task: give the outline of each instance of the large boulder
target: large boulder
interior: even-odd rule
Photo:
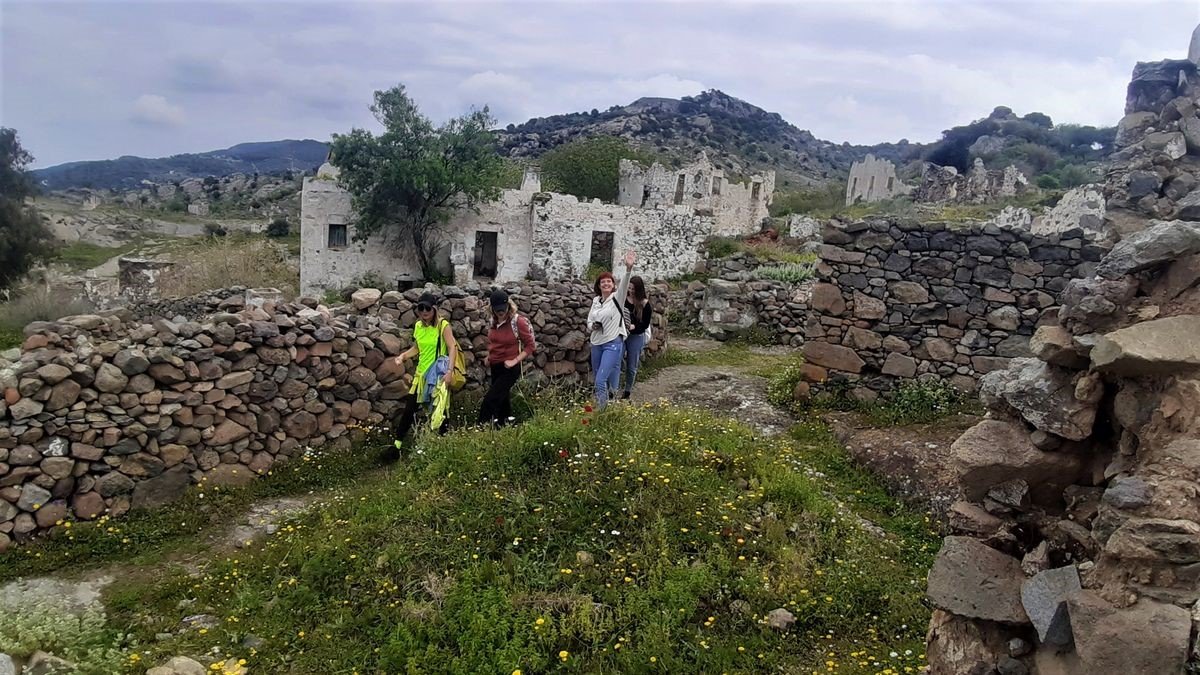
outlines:
[[[1182,373],[1200,368],[1200,315],[1186,315],[1143,322],[1107,334],[1101,337],[1091,351],[1090,356],[1093,368],[1100,372],[1126,377],[1162,376]]]
[[[843,346],[817,341],[805,343],[804,350],[804,357],[807,362],[830,369],[853,373],[859,373],[865,363],[854,350]]]
[[[1006,481],[1023,480],[1029,485],[1032,500],[1041,503],[1052,503],[1061,498],[1062,490],[1076,481],[1085,465],[1084,457],[1071,453],[1042,451],[1034,445],[1024,427],[1018,423],[989,419],[980,422],[968,430],[951,445],[951,464],[958,474],[959,483],[965,497],[972,501],[982,500],[991,488]]]
[[[988,373],[981,378],[980,389],[985,402],[994,408],[1001,401],[1014,409],[1027,421],[1040,430],[1073,440],[1082,440],[1090,435],[1094,425],[1098,403],[1103,393],[1103,386],[1095,376],[1059,369],[1035,358],[1020,358],[1011,360],[1009,368]]]
[[[1152,221],[1151,227],[1124,238],[1101,260],[1096,270],[1098,276],[1108,279],[1115,279],[1160,265],[1200,251],[1200,223],[1177,220],[1173,221]]]
[[[1191,617],[1188,611],[1179,607],[1142,599],[1131,607],[1117,609],[1091,591],[1084,590],[1068,598],[1068,607],[1076,650],[1081,660],[1094,673],[1182,673],[1186,662],[1191,628]]]
[[[1024,576],[1018,560],[993,549],[971,537],[951,536],[945,538],[928,576],[927,597],[933,605],[960,616],[1017,625],[1028,624],[1029,620],[1021,603],[1021,587]]]

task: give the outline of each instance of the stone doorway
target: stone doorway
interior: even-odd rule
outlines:
[[[473,278],[481,278],[494,279],[497,273],[498,263],[497,257],[498,237],[497,232],[490,232],[478,231],[475,236],[475,243],[473,253]]]
[[[589,261],[589,265],[607,271],[611,271],[613,262],[614,235],[613,232],[601,231],[593,231],[591,239],[591,244]]]

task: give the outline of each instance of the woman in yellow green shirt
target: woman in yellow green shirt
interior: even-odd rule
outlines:
[[[442,380],[448,388],[453,374],[453,365],[456,361],[459,347],[448,320],[441,316],[437,308],[438,298],[429,292],[421,295],[416,306],[418,320],[413,329],[413,346],[395,358],[398,365],[414,357],[418,357],[416,369],[408,395],[403,401],[404,410],[393,425],[394,446],[399,450],[402,440],[410,430],[417,410],[421,405],[430,402],[434,383],[426,383],[426,374],[442,354],[448,354],[449,358]],[[448,426],[444,421],[437,431],[445,433]]]

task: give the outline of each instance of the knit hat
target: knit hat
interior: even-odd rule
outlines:
[[[496,289],[492,291],[490,298],[490,304],[493,311],[503,311],[508,307],[509,297],[505,291],[501,289]]]

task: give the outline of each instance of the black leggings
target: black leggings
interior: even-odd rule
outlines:
[[[392,421],[392,433],[395,440],[402,440],[408,434],[414,422],[417,411],[425,406],[418,402],[416,394],[409,394],[403,400],[403,408]],[[448,431],[450,424],[448,415],[438,430],[438,434],[444,434]]]
[[[490,424],[497,427],[507,424],[511,415],[511,390],[520,377],[521,371],[521,364],[508,368],[502,363],[490,365],[491,375],[491,384],[482,401],[478,420],[479,424]]]

